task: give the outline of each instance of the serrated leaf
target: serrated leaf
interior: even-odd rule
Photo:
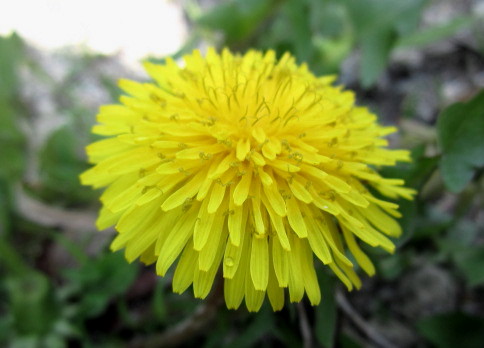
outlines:
[[[437,121],[438,138],[442,151],[442,155],[440,163],[440,168],[444,183],[449,190],[453,192],[461,192],[472,178],[476,169],[484,166],[484,91],[482,91],[467,103],[456,103],[450,106],[441,112]]]

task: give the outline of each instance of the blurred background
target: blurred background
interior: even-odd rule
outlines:
[[[199,347],[455,347],[484,347],[484,0],[186,0],[174,1],[152,0],[128,1],[18,0],[0,2],[0,346],[17,348],[194,346]],[[320,266],[318,271],[324,300],[319,306],[287,304],[282,312],[273,313],[267,302],[258,314],[249,314],[245,308],[230,312],[216,299],[194,300],[190,291],[180,296],[171,292],[170,275],[159,279],[151,267],[126,262],[122,254],[107,250],[114,230],[98,232],[94,229],[99,193],[79,185],[78,174],[87,168],[83,146],[95,139],[90,133],[99,105],[115,102],[120,95],[117,78],[148,79],[138,63],[145,58],[159,63],[169,56],[178,59],[195,48],[203,49],[210,45],[243,52],[250,48],[290,51],[300,63],[306,62],[315,74],[338,74],[338,83],[356,91],[359,104],[366,105],[379,115],[381,123],[398,125],[400,132],[391,138],[393,146],[411,149],[414,162],[394,168],[381,168],[385,175],[403,178],[420,193],[414,202],[401,202],[403,235],[397,242],[398,250],[393,256],[370,248],[366,250],[378,268],[376,277],[363,277],[363,290],[349,293]]]

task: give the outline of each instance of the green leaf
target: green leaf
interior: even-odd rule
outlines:
[[[265,17],[271,7],[271,0],[231,0],[216,6],[198,19],[197,23],[202,27],[214,30],[220,30],[224,33],[227,43],[231,44],[240,40],[250,35],[259,24],[261,20]]]
[[[440,168],[444,183],[449,190],[453,192],[458,192],[462,191],[472,178],[476,170],[484,165],[484,91],[482,91],[467,103],[455,103],[442,111],[437,121],[438,138],[442,151],[442,155],[440,163]]]
[[[41,343],[40,346],[42,346],[52,348],[66,348],[67,346],[62,337],[53,333],[51,333],[43,338]]]
[[[464,275],[467,281],[470,286],[475,286],[484,284],[484,247],[480,246],[481,247],[468,247],[462,248],[458,251],[454,252],[453,259],[459,269]]]
[[[25,48],[22,40],[15,32],[8,37],[0,37],[0,101],[3,101],[14,98],[18,90],[19,85],[19,81],[17,73],[18,71],[18,65],[23,61],[24,51]]]
[[[5,311],[0,318],[0,344],[10,340],[13,332],[13,318],[11,314],[7,310],[6,314]]]
[[[310,7],[308,15],[312,32],[322,35],[325,37],[337,37],[344,31],[348,30],[350,25],[349,20],[349,16],[343,3],[339,0],[329,0],[325,1],[315,0],[309,0],[309,5]]]
[[[363,87],[369,87],[373,85],[386,66],[391,52],[395,46],[398,38],[411,32],[416,28],[422,11],[427,1],[425,0],[409,0],[405,1],[397,0],[344,0],[354,25],[354,31],[358,36],[362,51],[362,55],[360,71],[360,77]]]
[[[380,172],[384,177],[398,178],[403,179],[406,185],[418,189],[422,186],[430,174],[437,168],[438,158],[436,157],[426,157],[425,153],[426,145],[421,145],[411,149],[410,153],[411,155],[411,162],[400,162],[395,166],[389,166],[381,168]]]
[[[423,319],[416,323],[417,328],[421,335],[425,338],[437,348],[470,348],[481,347],[484,340],[484,319],[472,316],[462,313],[451,313],[447,314],[442,314]]]
[[[312,43],[314,47],[314,53],[310,62],[312,70],[318,74],[324,74],[337,73],[342,62],[351,51],[355,42],[355,37],[349,16],[342,2],[332,0],[326,1],[312,0],[308,15],[310,19],[311,27]],[[302,40],[298,39],[298,41],[310,41],[308,40]]]
[[[226,310],[220,310],[217,315],[216,321],[211,328],[209,334],[207,331],[206,340],[204,344],[203,343],[203,348],[218,348],[226,345],[226,341],[228,332],[230,332],[232,322],[231,317],[232,313]]]
[[[0,179],[4,179],[8,181],[13,181],[18,180],[22,173],[25,162],[24,148],[25,144],[24,137],[18,126],[16,118],[16,111],[7,102],[3,103],[0,99],[0,155],[2,159],[2,163],[0,166]]]
[[[23,148],[25,144],[24,137],[19,127],[18,122],[21,112],[18,99],[19,82],[18,75],[18,67],[23,62],[24,52],[24,45],[19,36],[13,34],[6,38],[0,36],[0,158],[9,160],[2,160],[0,167],[0,177],[10,181],[18,180],[24,166],[25,161]]]
[[[164,281],[159,280],[156,285],[155,290],[153,295],[152,304],[153,315],[156,319],[158,323],[165,323],[168,318],[167,313],[167,308],[164,290]]]
[[[464,29],[471,27],[476,22],[477,18],[471,15],[463,15],[465,16],[460,16],[446,23],[427,28],[407,36],[400,38],[396,45],[399,47],[405,48],[408,47],[420,47],[425,46],[452,36]]]
[[[420,16],[428,0],[409,0],[405,1],[397,0],[343,0],[351,16],[358,33],[364,36],[371,32],[375,32],[378,29],[385,30],[394,29],[401,35],[405,35],[415,30],[418,24]]]
[[[367,33],[361,40],[362,50],[362,54],[360,72],[360,77],[363,87],[371,87],[386,67],[390,53],[396,40],[397,36],[396,32],[393,30],[385,30],[380,29]]]
[[[0,179],[0,238],[5,238],[8,234],[11,228],[10,221],[10,194],[7,186],[5,182]]]
[[[55,301],[51,285],[47,277],[38,272],[28,271],[22,276],[8,279],[6,284],[9,296],[9,301],[13,315],[14,321],[14,327],[17,334],[21,336],[41,336],[47,333],[52,329],[53,325],[59,314],[59,309]]]
[[[404,199],[400,199],[395,203],[399,205],[399,212],[403,215],[397,221],[401,226],[403,232],[401,236],[394,240],[395,245],[399,248],[409,242],[414,235],[417,225],[417,220],[419,213],[419,203],[417,198],[415,199],[418,201],[412,201]]]
[[[412,187],[419,191],[434,171],[436,170],[439,158],[437,157],[425,157],[425,146],[417,146],[411,150],[412,161],[409,163],[399,163],[395,166],[391,167],[383,167],[380,171],[383,176],[389,178],[399,178],[404,180],[406,186]],[[424,222],[418,221],[421,205],[418,196],[415,200],[411,201],[404,199],[399,199],[396,203],[399,205],[402,216],[398,221],[402,227],[403,233],[394,243],[399,247],[409,241],[422,227]]]
[[[41,339],[35,336],[29,336],[27,337],[19,337],[14,339],[9,347],[10,348],[37,348],[42,346]]]
[[[40,161],[42,185],[42,190],[41,194],[45,200],[63,201],[64,204],[77,204],[91,201],[95,195],[91,190],[86,190],[81,186],[78,178],[80,173],[87,169],[87,165],[85,161],[81,156],[83,150],[79,143],[79,139],[73,126],[67,125],[53,132],[40,152]]]
[[[338,340],[338,347],[345,348],[362,348],[364,347],[351,336],[343,332],[339,335]]]
[[[255,343],[259,340],[265,335],[274,330],[274,313],[268,309],[268,306],[263,306],[257,316],[253,317],[253,321],[246,327],[244,329],[242,333],[236,337],[234,341],[230,343],[230,347],[237,348],[253,347]]]
[[[308,61],[312,53],[311,39],[312,35],[310,24],[308,20],[309,11],[304,1],[296,0],[289,0],[284,8],[286,14],[289,20],[291,31],[292,42],[294,46],[294,53],[299,62],[303,62]]]
[[[375,259],[375,264],[377,268],[377,272],[378,276],[383,278],[383,279],[392,281],[397,279],[405,270],[409,264],[407,255],[402,253],[398,253],[385,257],[380,257]]]
[[[321,303],[315,308],[316,314],[314,332],[315,330],[315,336],[319,343],[325,348],[330,348],[334,346],[336,328],[337,318],[337,308],[335,298],[335,293],[334,288],[335,280],[323,272],[321,270],[318,274],[319,283],[321,287],[322,297]]]
[[[437,240],[441,241],[445,240],[439,237],[445,231],[451,227],[453,223],[452,216],[446,212],[441,211],[441,210],[429,205],[424,205],[422,213],[417,217],[415,233],[413,237],[414,241],[425,239],[433,239],[438,238]]]
[[[123,293],[130,287],[136,276],[137,272],[136,264],[128,264],[121,252],[104,254],[94,260],[90,260],[78,269],[72,270],[66,270],[66,276],[72,283],[76,284],[80,292],[81,299],[79,304],[80,310],[79,316],[88,318],[100,314],[114,298],[114,297]]]

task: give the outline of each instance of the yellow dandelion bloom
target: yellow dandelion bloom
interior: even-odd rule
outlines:
[[[403,180],[383,178],[374,168],[409,160],[409,152],[401,150],[389,150],[384,136],[395,131],[394,127],[383,127],[377,124],[375,116],[365,108],[355,106],[354,93],[332,85],[333,77],[315,77],[304,65],[298,66],[288,53],[278,61],[274,52],[250,51],[243,55],[233,54],[227,49],[220,54],[210,48],[204,58],[198,50],[185,57],[182,66],[169,59],[163,65],[146,63],[145,68],[155,83],[140,83],[124,80],[119,85],[128,94],[120,98],[121,105],[102,106],[92,132],[108,137],[87,146],[87,155],[94,166],[80,176],[83,183],[97,188],[106,187],[100,199],[103,205],[97,223],[99,230],[114,225],[118,233],[111,246],[112,250],[124,249],[127,260],[131,262],[137,258],[148,264],[156,262],[156,272],[162,277],[177,260],[172,289],[180,294],[192,285],[195,298],[206,298],[220,269],[224,279],[224,295],[228,308],[238,308],[244,298],[248,311],[258,311],[267,295],[274,310],[280,310],[284,304],[284,288],[288,288],[290,302],[298,302],[306,294],[313,305],[319,304],[321,296],[314,264],[314,256],[333,271],[350,290],[362,285],[347,254],[348,249],[362,269],[371,276],[375,271],[373,264],[359,246],[360,241],[393,252],[395,247],[389,237],[400,236],[398,205],[376,197],[373,191],[390,198],[412,198],[413,190],[403,187]]]

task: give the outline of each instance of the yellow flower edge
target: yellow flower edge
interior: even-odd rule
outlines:
[[[415,191],[405,187],[402,180],[382,177],[374,168],[394,165],[398,161],[409,161],[409,151],[388,149],[384,136],[396,131],[394,127],[379,126],[376,116],[366,108],[356,106],[354,93],[332,85],[334,77],[315,77],[304,64],[299,66],[291,55],[286,53],[278,60],[274,51],[262,52],[252,50],[240,56],[225,49],[219,54],[211,47],[204,58],[198,49],[183,57],[181,65],[169,58],[164,64],[145,63],[145,68],[155,82],[143,83],[123,80],[118,84],[128,94],[120,97],[120,105],[101,106],[93,133],[108,137],[87,146],[88,159],[94,166],[81,175],[81,183],[98,188],[106,187],[100,199],[103,204],[96,225],[101,230],[113,225],[118,233],[111,245],[113,251],[124,248],[129,263],[138,258],[146,264],[156,263],[156,273],[162,277],[178,259],[173,278],[173,292],[182,293],[192,285],[195,298],[203,298],[207,296],[220,269],[224,279],[224,297],[228,308],[237,309],[244,299],[249,311],[258,311],[267,295],[274,311],[284,307],[284,289],[288,288],[290,302],[300,302],[306,293],[312,305],[317,305],[321,298],[314,262],[314,256],[333,271],[349,290],[361,287],[361,282],[348,255],[348,250],[362,269],[369,275],[376,273],[373,264],[359,246],[361,242],[393,253],[395,246],[389,238],[400,236],[398,205],[375,196],[372,192],[393,199],[400,197],[411,199]]]

